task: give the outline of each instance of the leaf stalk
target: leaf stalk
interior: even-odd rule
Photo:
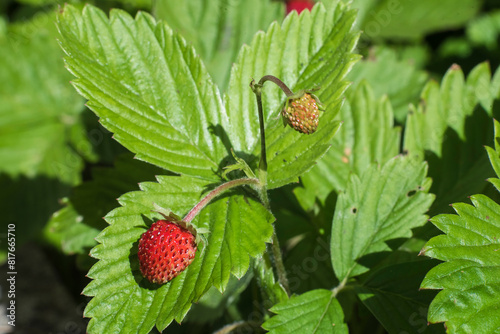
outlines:
[[[244,185],[259,185],[260,183],[259,179],[255,178],[242,178],[229,181],[220,185],[211,191],[199,202],[193,207],[183,219],[184,222],[189,223],[197,216],[202,209],[216,197],[226,191],[232,188]]]

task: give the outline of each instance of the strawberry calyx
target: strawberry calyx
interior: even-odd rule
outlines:
[[[195,241],[197,245],[202,241],[206,242],[206,238],[203,237],[203,233],[204,234],[210,233],[208,229],[204,228],[200,228],[196,227],[193,223],[184,221],[182,218],[172,212],[160,207],[156,205],[155,206],[161,210],[157,210],[153,211],[156,212],[163,216],[164,220],[175,224],[188,231],[195,237]],[[168,212],[168,214],[165,213]]]

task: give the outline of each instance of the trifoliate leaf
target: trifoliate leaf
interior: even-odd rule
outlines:
[[[426,272],[431,268],[436,265],[436,261],[429,260],[417,261],[413,260],[412,262],[408,262],[391,265],[371,273],[368,277],[360,281],[360,285],[355,285],[354,288],[358,296],[368,309],[370,310],[389,333],[444,333],[443,328],[439,326],[429,326],[427,322],[427,315],[428,307],[435,293],[428,291],[423,291],[419,290],[420,284]]]
[[[354,91],[350,90],[347,94],[347,100],[341,109],[341,113],[336,117],[344,122],[343,126],[332,142],[332,147],[325,155],[309,172],[301,176],[303,187],[294,188],[294,192],[302,206],[307,210],[311,209],[317,200],[323,205],[332,191],[338,192],[344,190],[351,173],[360,175],[374,162],[382,164],[399,154],[400,136],[400,128],[394,127],[393,114],[390,102],[386,97],[376,99],[372,88],[366,81],[362,81]]]
[[[249,46],[243,48],[233,69],[225,102],[231,124],[231,130],[228,134],[237,154],[241,152],[252,152],[255,166],[260,150],[260,138],[258,126],[250,126],[259,122],[254,92],[248,86],[252,77],[257,81],[263,76],[269,74],[278,77],[295,92],[309,88],[322,87],[315,93],[326,106],[326,111],[320,114],[318,130],[313,135],[303,135],[288,127],[283,129],[283,123],[278,117],[285,100],[285,94],[274,84],[267,82],[263,88],[263,104],[266,132],[268,167],[268,188],[275,188],[297,180],[297,177],[313,166],[314,162],[326,152],[340,124],[335,118],[342,102],[342,95],[347,86],[344,77],[359,57],[351,53],[359,35],[351,30],[356,13],[338,2],[327,12],[322,4],[317,4],[311,12],[303,11],[299,17],[294,11],[285,20],[281,26],[276,23],[272,24],[267,33],[258,33]]]
[[[271,73],[279,75],[296,90],[322,85],[320,96],[330,109],[324,115],[324,126],[313,135],[304,137],[290,129],[284,129],[274,119],[285,99],[274,89],[265,93],[265,103],[268,145],[269,187],[273,188],[290,182],[310,167],[329,147],[329,142],[339,125],[333,118],[341,103],[341,95],[347,85],[342,79],[358,57],[351,53],[358,36],[351,30],[354,13],[339,5],[328,14],[320,4],[312,13],[307,12],[299,17],[291,14],[281,27],[274,23],[267,34],[258,34],[249,47],[243,49],[234,68],[224,111],[217,88],[191,47],[179,36],[173,33],[165,24],[157,23],[147,14],[139,13],[135,20],[122,11],[112,9],[109,21],[100,10],[87,5],[82,13],[67,5],[59,18],[59,27],[69,69],[78,79],[73,83],[81,94],[89,100],[88,104],[101,118],[101,123],[115,133],[115,138],[141,159],[178,173],[218,181],[221,169],[226,164],[222,159],[230,157],[230,147],[234,148],[238,156],[256,157],[260,154],[259,127],[254,95],[248,86],[250,77]],[[269,42],[284,54],[268,52]]]
[[[164,330],[174,319],[180,322],[194,303],[212,286],[224,291],[231,273],[240,279],[247,271],[251,257],[259,257],[264,251],[273,231],[272,225],[273,217],[262,205],[252,198],[237,192],[222,196],[206,207],[192,223],[198,227],[207,228],[210,232],[206,234],[206,242],[200,242],[194,262],[188,268],[173,280],[160,286],[148,282],[140,273],[137,255],[137,245],[140,237],[152,220],[160,218],[159,214],[151,211],[154,203],[161,207],[168,208],[177,215],[185,215],[200,199],[200,194],[206,191],[210,182],[186,176],[158,176],[158,183],[140,183],[141,191],[127,193],[119,198],[119,202],[123,206],[112,211],[105,217],[110,226],[103,230],[96,239],[100,243],[92,250],[91,255],[100,260],[93,266],[88,275],[93,281],[85,288],[84,294],[95,297],[89,302],[84,315],[91,318],[88,329],[89,333],[129,332],[148,333],[156,323],[158,330]]]
[[[390,160],[382,166],[373,165],[360,176],[353,174],[350,178],[345,191],[338,196],[332,228],[331,249],[332,264],[336,275],[340,281],[365,272],[383,259],[391,249],[400,245],[402,238],[409,238],[412,234],[411,229],[425,224],[427,218],[424,214],[430,206],[434,196],[428,193],[431,183],[430,179],[426,178],[427,165],[409,157],[399,156]]]
[[[328,290],[321,290],[319,289],[310,291],[301,295],[292,297],[288,300],[272,307],[271,311],[277,314],[265,322],[262,327],[267,330],[272,334],[289,333],[309,333],[313,334],[318,333],[348,333],[347,325],[344,322],[344,315],[341,307],[333,292]]]
[[[154,13],[157,19],[164,19],[172,29],[178,31],[187,41],[191,42],[205,64],[214,81],[222,91],[225,91],[229,81],[231,66],[243,44],[250,43],[254,34],[260,30],[266,30],[273,21],[281,21],[284,16],[284,7],[282,3],[265,0],[238,0],[229,2],[225,0],[213,0],[209,1],[201,0],[182,1],[172,0],[155,1]]]

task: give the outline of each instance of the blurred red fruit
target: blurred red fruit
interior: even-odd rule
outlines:
[[[286,2],[287,8],[287,14],[294,10],[295,10],[300,14],[303,10],[308,9],[306,10],[311,10],[314,5],[314,1],[310,0],[290,0]]]

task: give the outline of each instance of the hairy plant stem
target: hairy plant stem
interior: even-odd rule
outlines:
[[[287,96],[288,97],[293,96],[294,94],[288,87],[288,86],[279,79],[277,77],[270,75],[264,75],[260,80],[258,84],[259,86],[260,84],[261,88],[266,81],[270,81],[274,83],[279,86],[282,90]]]
[[[259,165],[259,171],[258,175],[260,184],[259,195],[262,202],[267,210],[271,211],[270,203],[267,193],[267,162],[265,138],[265,128],[262,101],[262,89],[263,85],[266,81],[270,81],[276,84],[284,91],[287,96],[293,95],[293,93],[282,81],[275,77],[270,75],[266,75],[260,79],[259,83],[255,84],[255,80],[251,80],[250,87],[256,96],[260,128],[261,146],[261,155]],[[283,262],[282,255],[275,229],[274,229],[272,237],[272,250],[274,261],[279,283],[280,283],[290,297],[290,291],[285,268]]]
[[[222,184],[211,191],[199,202],[193,207],[183,219],[183,221],[187,223],[191,222],[202,209],[212,200],[219,195],[228,190],[232,188],[244,185],[259,185],[260,183],[259,179],[255,178],[242,178],[238,179],[232,180]]]

